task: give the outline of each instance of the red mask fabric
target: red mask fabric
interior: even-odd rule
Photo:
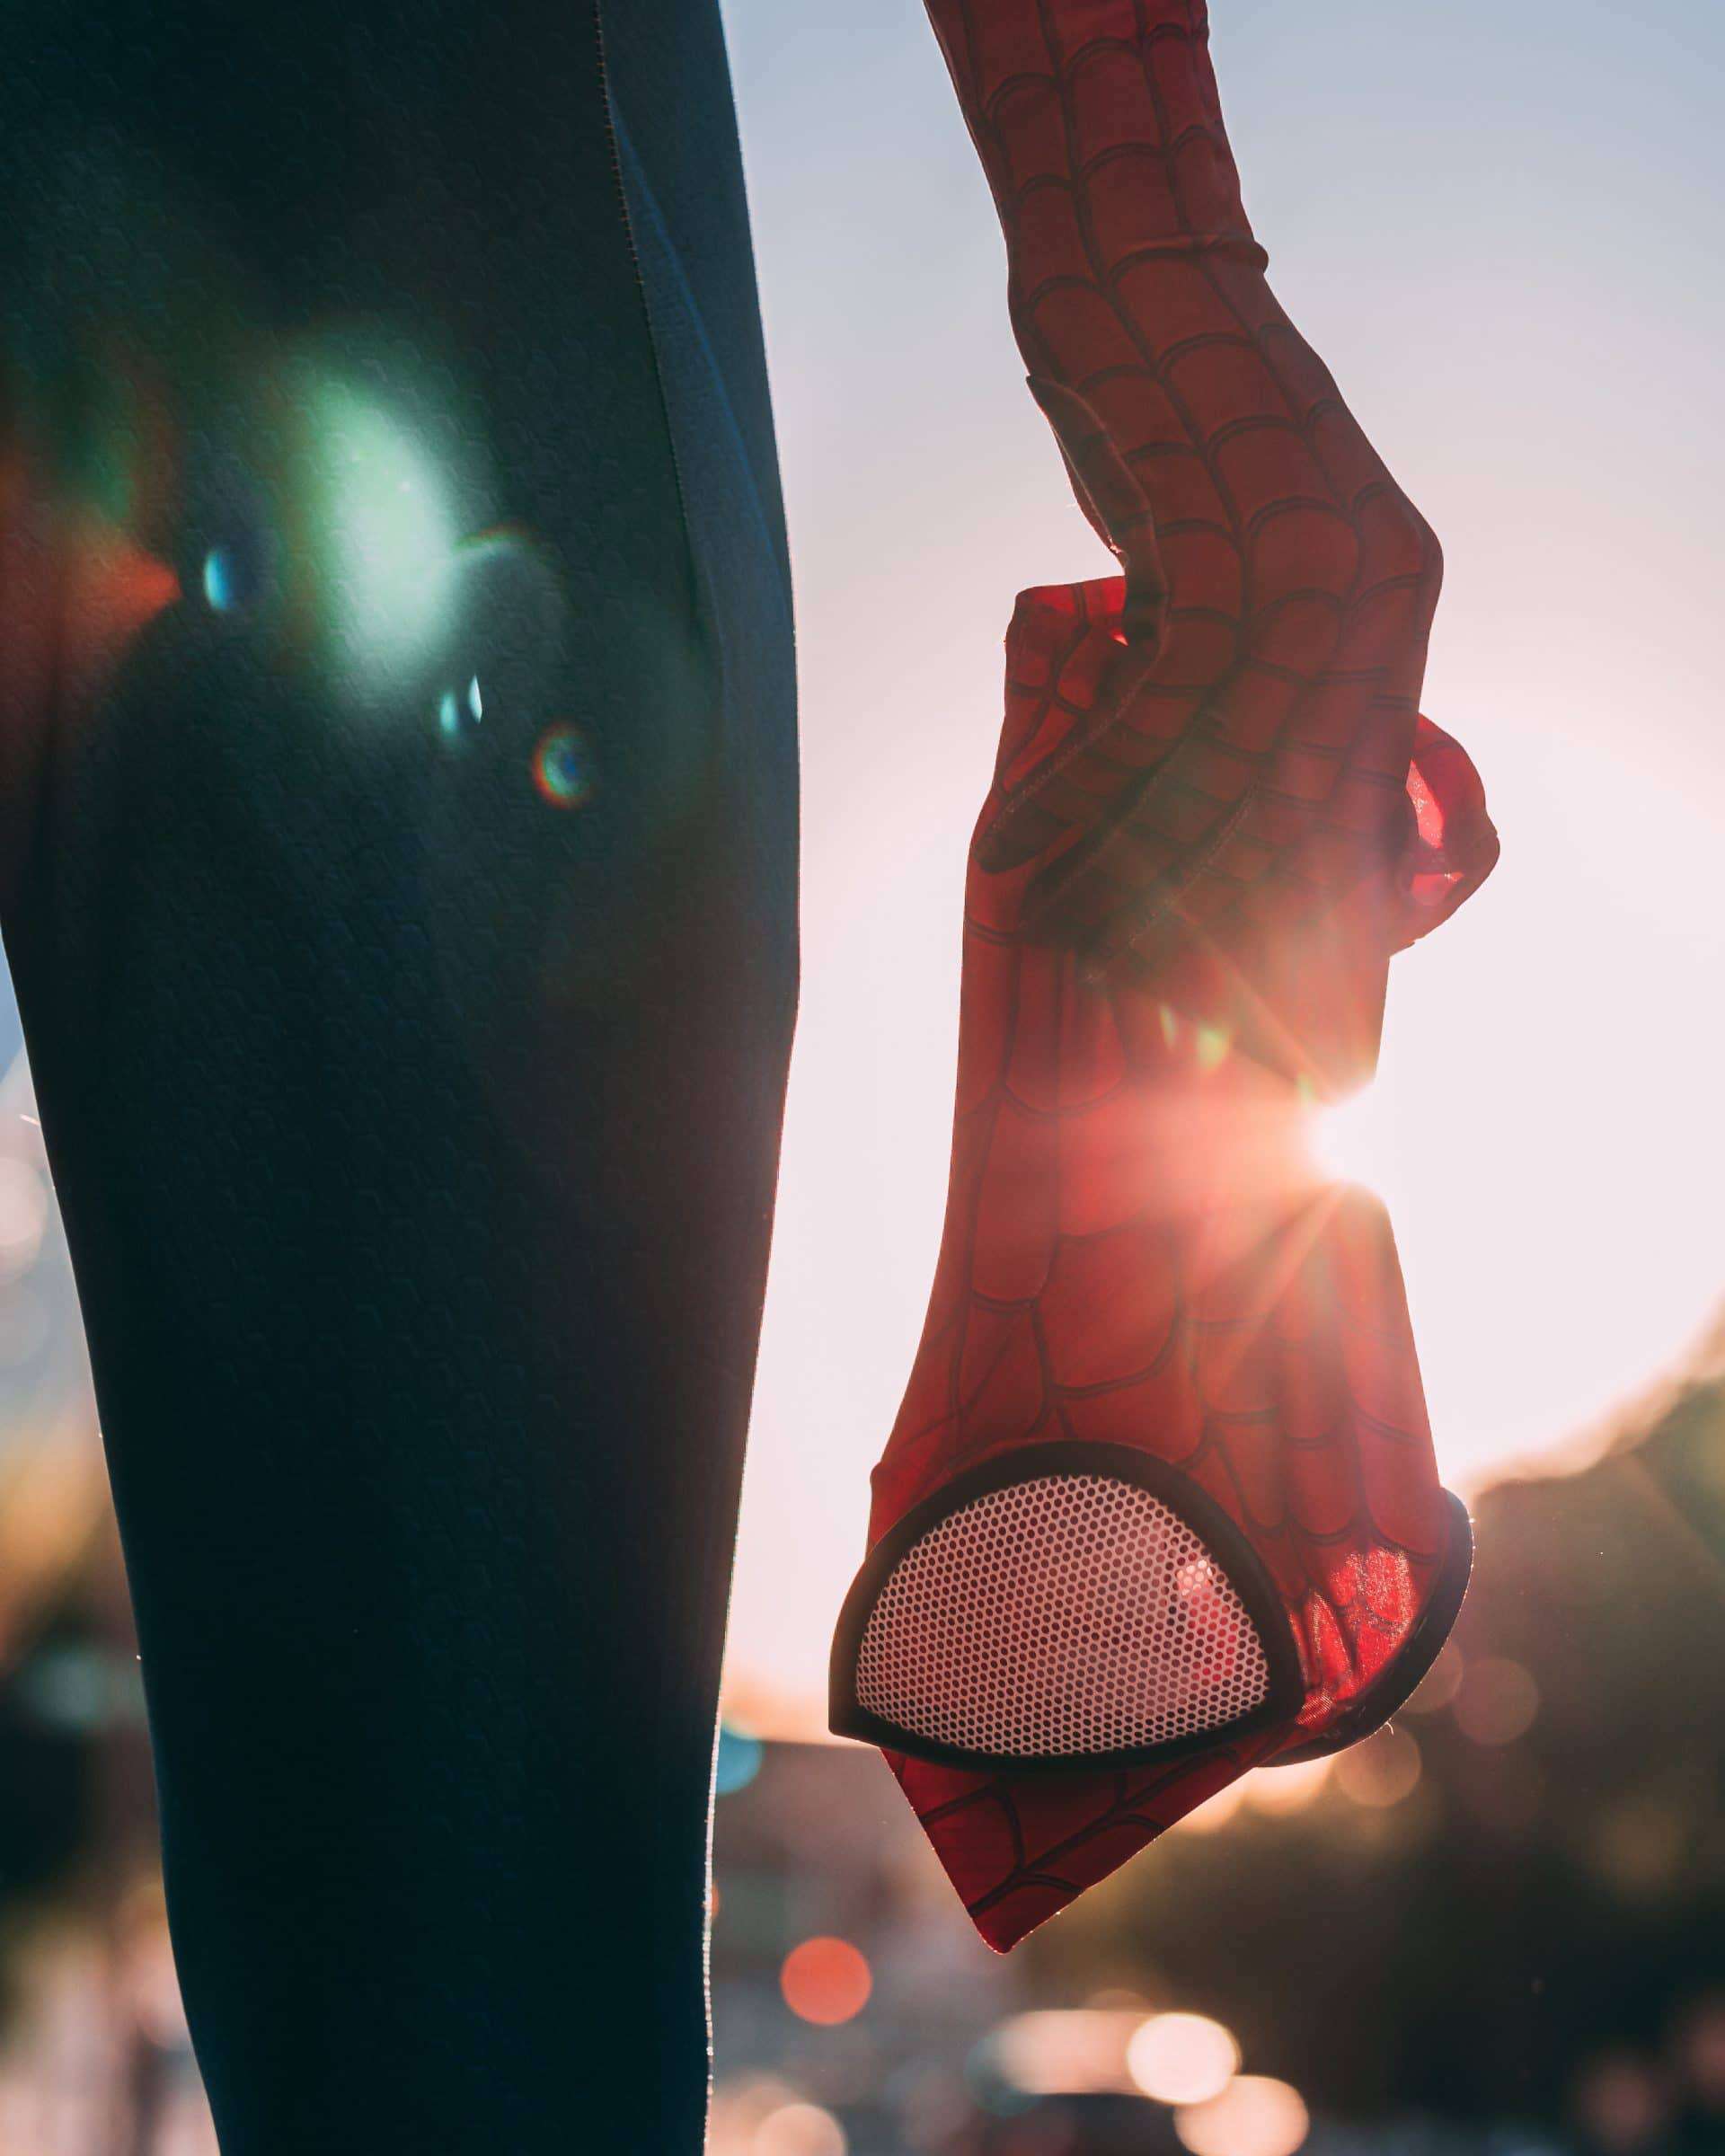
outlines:
[[[1368,1734],[1408,1696],[1455,1619],[1472,1557],[1466,1513],[1439,1485],[1393,1238],[1380,1204],[1322,1172],[1311,1152],[1313,1110],[1363,1084],[1375,1068],[1389,957],[1446,916],[1491,870],[1498,844],[1467,755],[1416,710],[1440,571],[1437,546],[1268,290],[1221,126],[1201,5],[1160,0],[931,0],[931,13],[1007,232],[1013,323],[1082,507],[1120,560],[1121,575],[1022,594],[1006,639],[1006,717],[993,783],[972,839],[966,891],[957,1112],[945,1231],[923,1342],[874,1485],[868,1556],[843,1611],[832,1658],[832,1727],[880,1745],[984,1939],[1002,1951],[1250,1766],[1316,1756]]]

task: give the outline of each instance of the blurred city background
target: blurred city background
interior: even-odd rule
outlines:
[[[1725,954],[1715,641],[1725,431],[1696,421],[1717,402],[1725,17],[1716,0],[1212,0],[1224,103],[1274,282],[1447,551],[1426,708],[1475,755],[1506,844],[1499,874],[1445,933],[1397,963],[1379,1082],[1338,1135],[1338,1162],[1381,1188],[1396,1221],[1446,1479],[1473,1505],[1480,1561],[1455,1640],[1395,1727],[1327,1765],[1249,1776],[1004,1961],[979,1946],[878,1757],[818,1741],[825,1644],[863,1535],[867,1473],[897,1405],[926,1297],[945,1187],[963,853],[1000,722],[999,639],[1016,588],[1105,567],[1069,496],[1006,332],[1002,247],[918,0],[734,0],[728,5],[797,568],[804,694],[805,984],[736,1590],[716,1821],[713,2156],[1681,2156],[1725,2150],[1725,1273],[1720,1260]],[[139,1683],[73,1292],[10,1003],[0,990],[0,2156],[211,2156],[163,1921]]]
[[[1349,2156],[1537,2155],[1641,2156],[1725,2151],[1725,1332],[1681,1370],[1541,1470],[1485,1483],[1474,1495],[1481,1558],[1455,1639],[1393,1727],[1330,1763],[1248,1776],[1004,1960],[978,1943],[879,1758],[855,1747],[760,1735],[785,1708],[736,1672],[718,1754],[713,1983],[717,2066],[713,2156]],[[141,1694],[72,1287],[22,1063],[13,1063],[0,1112],[0,2156],[210,2156],[214,2144],[180,2013],[157,1875]]]

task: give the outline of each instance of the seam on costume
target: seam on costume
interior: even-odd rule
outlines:
[[[678,505],[686,561],[698,613],[706,613],[704,583],[696,557],[687,493],[665,382],[660,338],[641,261],[633,208],[624,168],[615,108],[611,87],[603,0],[593,0],[593,19],[606,142],[628,249],[641,302],[642,322],[646,328],[654,382]],[[718,651],[721,698],[724,691],[722,649]]]

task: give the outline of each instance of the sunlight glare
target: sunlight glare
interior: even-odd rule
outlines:
[[[1395,1134],[1386,1095],[1376,1086],[1368,1085],[1344,1099],[1312,1110],[1307,1141],[1318,1170],[1329,1180],[1359,1185],[1384,1197],[1396,1180]]]

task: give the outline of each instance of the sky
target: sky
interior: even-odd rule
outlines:
[[[1714,0],[1212,0],[1214,52],[1231,137],[1274,286],[1446,552],[1424,708],[1465,743],[1482,773],[1505,852],[1491,882],[1449,924],[1394,964],[1379,1078],[1338,1131],[1340,1163],[1382,1192],[1395,1221],[1445,1479],[1464,1493],[1516,1465],[1578,1456],[1577,1443],[1694,1350],[1725,1306],[1725,1158],[1716,1103],[1725,1063],[1725,775],[1710,645],[1718,623],[1725,438],[1717,388],[1725,314],[1716,238],[1725,219],[1725,10]],[[1008,332],[999,228],[919,0],[726,0],[793,550],[802,699],[804,978],[732,1613],[731,1697],[764,1727],[818,1727],[831,1622],[863,1547],[869,1472],[893,1420],[920,1329],[938,1243],[950,1146],[964,849],[990,773],[1001,713],[1001,634],[1021,587],[1104,574],[1111,564],[1074,505]],[[0,996],[0,1068],[17,1041]]]
[[[1716,238],[1725,219],[1725,11],[1713,1],[1212,0],[1213,47],[1226,120],[1273,286],[1446,552],[1424,707],[1473,755],[1504,842],[1499,870],[1453,922],[1394,964],[1379,1078],[1336,1135],[1342,1161],[1387,1197],[1399,1240],[1444,1476],[1464,1492],[1508,1466],[1557,1457],[1695,1348],[1725,1303],[1725,1154],[1718,1101],[1725,1060],[1725,777],[1715,675],[1725,446],[1718,385],[1725,309]],[[734,1698],[818,1718],[831,1621],[863,1546],[869,1472],[893,1420],[923,1318],[941,1225],[951,1129],[963,852],[989,775],[1001,713],[1001,634],[1021,587],[1105,573],[1110,564],[1075,508],[1010,338],[999,229],[919,0],[729,0],[727,9],[796,572],[802,704],[804,977],[730,1640]]]

